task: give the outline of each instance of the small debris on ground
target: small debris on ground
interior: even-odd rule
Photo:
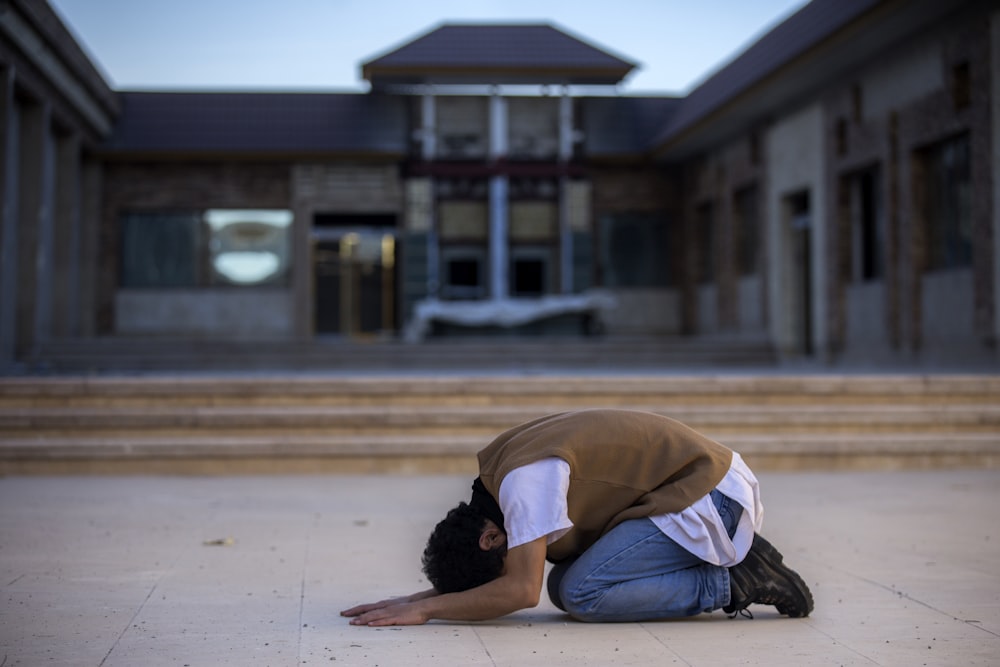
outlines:
[[[235,544],[235,539],[231,537],[226,537],[222,538],[208,540],[203,541],[203,546],[231,546]]]

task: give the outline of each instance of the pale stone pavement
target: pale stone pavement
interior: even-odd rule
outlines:
[[[1000,665],[1000,471],[966,471],[760,474],[766,513],[763,532],[812,587],[817,607],[808,619],[787,619],[764,607],[752,607],[756,619],[729,619],[721,612],[681,621],[596,625],[574,623],[549,604],[493,622],[378,629],[349,626],[338,611],[355,604],[423,589],[418,557],[427,533],[448,508],[467,497],[468,478],[453,476],[131,477],[0,478],[0,667],[19,665],[429,665],[692,665]]]

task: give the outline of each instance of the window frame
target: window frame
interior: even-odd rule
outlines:
[[[118,287],[122,289],[168,290],[185,289],[288,289],[292,283],[292,255],[294,216],[292,209],[255,207],[235,208],[212,207],[201,209],[139,209],[123,211],[119,217]],[[270,251],[278,260],[278,268],[257,281],[241,281],[226,273],[215,261],[223,255],[237,250],[232,249],[232,241],[227,245],[221,230],[236,224],[269,224],[283,230],[280,240]],[[174,254],[162,252],[165,243],[170,246],[171,239],[164,237],[162,226],[158,231],[160,238],[154,233],[144,240],[141,234],[151,225],[161,225],[170,221],[185,221],[190,231],[188,247],[182,250],[175,247]],[[178,280],[157,280],[149,277],[151,266],[168,265],[171,261],[188,266],[186,278]],[[220,215],[233,218],[230,223],[214,223],[209,220]],[[283,222],[275,224],[253,219],[266,217],[283,218]],[[136,247],[143,248],[143,253],[137,256],[135,252]],[[265,252],[251,248],[245,252]]]

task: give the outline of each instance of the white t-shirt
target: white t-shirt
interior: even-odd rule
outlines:
[[[760,530],[763,514],[757,479],[735,451],[730,469],[716,489],[742,506],[743,512],[733,538],[729,538],[722,520],[710,496],[705,496],[683,511],[650,517],[662,532],[700,559],[712,564],[729,567],[740,563],[750,549],[754,532]],[[573,525],[568,516],[567,495],[569,486],[570,468],[566,461],[552,457],[512,470],[501,483],[498,501],[504,516],[508,548],[513,548],[545,536],[549,545],[562,537]]]

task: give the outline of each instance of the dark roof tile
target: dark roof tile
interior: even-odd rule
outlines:
[[[665,142],[774,73],[780,68],[838,31],[883,0],[814,0],[771,30],[692,90],[684,99],[676,114],[664,124],[656,140],[657,144]]]
[[[448,82],[455,78],[477,79],[481,82],[544,83],[590,83],[613,84],[618,82],[634,68],[634,64],[547,24],[445,24],[397,48],[362,65],[362,75],[374,85],[385,83],[417,83],[425,81]]]
[[[266,153],[406,152],[406,99],[375,94],[332,93],[123,92],[122,112],[114,133],[104,145],[107,152],[243,152]]]

